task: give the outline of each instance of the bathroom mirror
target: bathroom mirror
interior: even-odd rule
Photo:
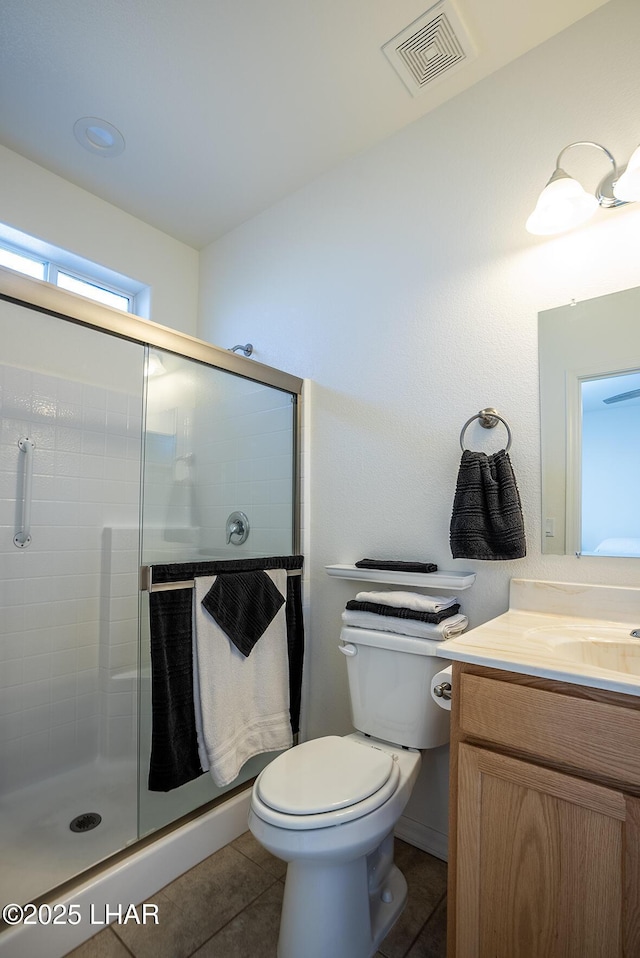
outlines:
[[[603,555],[640,557],[640,496],[638,492],[640,473],[640,287],[539,313],[539,343],[542,479],[542,553],[551,554]]]

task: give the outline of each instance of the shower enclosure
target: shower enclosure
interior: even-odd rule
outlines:
[[[147,790],[151,719],[148,594],[140,589],[141,567],[158,563],[289,554],[299,551],[297,454],[299,379],[176,332],[100,306],[0,270],[0,861],[0,901],[31,902],[142,838],[225,796],[208,775],[166,794]],[[269,759],[268,755],[249,761],[230,790],[254,777]],[[235,512],[243,514],[243,536],[230,518]]]

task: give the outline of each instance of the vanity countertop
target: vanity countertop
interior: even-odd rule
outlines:
[[[640,589],[518,580],[511,580],[510,610],[484,624],[438,646],[438,654],[448,659],[468,662],[494,668],[640,696],[640,637],[631,636],[632,631],[640,629]]]

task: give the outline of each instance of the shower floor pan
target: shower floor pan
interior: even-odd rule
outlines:
[[[26,904],[126,846],[137,838],[137,779],[135,762],[105,762],[82,766],[14,792],[0,798],[0,902]],[[101,816],[101,823],[95,828],[74,832],[69,828],[72,820],[87,813],[96,813]]]

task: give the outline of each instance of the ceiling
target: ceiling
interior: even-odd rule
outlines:
[[[605,3],[601,0],[452,0],[478,52],[413,97],[380,49],[434,4],[425,0],[183,0],[2,0],[0,19],[0,143],[195,248],[202,247],[355,154],[379,142]],[[127,147],[118,157],[97,156],[81,148],[73,134],[74,122],[87,115],[102,118],[121,130]]]

